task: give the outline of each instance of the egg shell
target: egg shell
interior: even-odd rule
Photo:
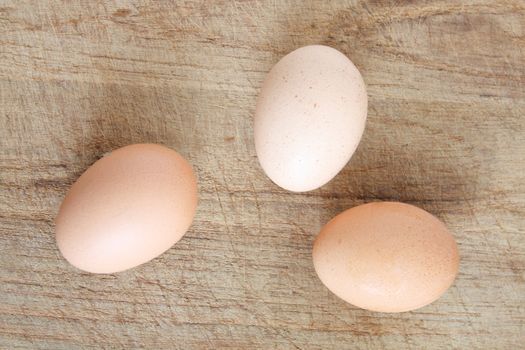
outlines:
[[[269,72],[262,86],[256,105],[254,128],[255,146],[260,165],[271,180],[282,188],[296,192],[313,190],[322,186],[334,178],[350,159],[357,147],[364,131],[367,113],[367,96],[364,82],[358,70],[346,56],[335,49],[320,45],[313,45],[300,48],[283,57]]]
[[[175,151],[161,145],[149,144],[135,144],[118,149],[99,160],[86,170],[72,186],[66,195],[56,219],[56,239],[60,252],[72,265],[82,270],[95,273],[112,273],[126,270],[144,263],[163,253],[181,238],[190,226],[197,208],[197,181],[190,164]]]
[[[313,253],[313,261],[316,272],[327,288],[342,299],[360,308],[382,312],[400,312],[412,310],[422,307],[438,299],[452,284],[458,272],[459,258],[456,241],[441,221],[426,211],[411,205],[393,202],[379,202],[357,206],[338,215],[323,227],[314,244]]]

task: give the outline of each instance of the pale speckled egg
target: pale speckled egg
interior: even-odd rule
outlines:
[[[136,144],[124,147],[114,151],[96,162],[83,173],[66,194],[56,219],[56,241],[62,255],[74,266],[82,270],[95,273],[112,273],[126,270],[144,263],[156,257],[164,252],[180,239],[191,225],[197,206],[197,182],[191,166],[183,157],[173,150],[160,145],[150,144]]]
[[[458,272],[459,260],[457,245],[452,235],[441,221],[429,213],[412,205],[394,202],[379,202],[357,206],[338,215],[325,225],[315,241],[313,249],[313,263],[318,276],[328,289],[342,299],[360,308],[382,312],[401,312],[417,309],[435,301],[451,286]]]
[[[254,132],[256,152],[261,166],[270,179],[282,188],[296,192],[313,190],[325,184],[338,174],[350,159],[357,147],[364,131],[367,113],[367,95],[364,82],[357,68],[345,55],[335,49],[320,45],[313,45],[300,48],[283,57],[269,72],[263,84],[257,101],[254,125]]]

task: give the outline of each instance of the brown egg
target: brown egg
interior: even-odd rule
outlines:
[[[111,273],[126,270],[151,260],[164,252],[180,239],[191,225],[197,207],[197,184],[195,176],[189,163],[175,151],[160,145],[148,144],[137,144],[121,148],[102,158],[85,171],[69,190],[60,208],[56,221],[56,240],[62,255],[74,266],[82,270],[97,273]]]
[[[360,308],[382,312],[401,312],[417,309],[435,301],[451,286],[458,272],[459,256],[455,240],[441,221],[429,213],[412,205],[393,202],[379,202],[357,206],[338,215],[325,225],[314,243],[313,252],[313,261],[316,272],[323,283],[335,294],[344,300]]]

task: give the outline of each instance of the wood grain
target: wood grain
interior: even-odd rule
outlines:
[[[0,1],[0,349],[132,349],[216,349],[220,348],[259,349],[519,349],[525,342],[525,10],[523,1],[253,1]],[[162,256],[138,268],[116,275],[93,275],[79,272],[62,259],[55,245],[53,219],[66,190],[89,165],[113,148],[137,142],[156,142],[175,148],[192,162],[199,176],[200,204],[194,224],[183,240]],[[347,167],[329,184],[311,193],[291,194],[277,187],[263,174],[256,159],[252,134],[255,99],[266,72],[285,54],[298,47],[315,43],[329,44],[347,54],[361,70],[369,90],[369,117],[363,141]],[[343,209],[374,200],[398,200],[418,205],[442,218],[454,233],[461,252],[461,269],[455,285],[438,301],[413,313],[379,314],[353,308],[332,295],[317,279],[311,263],[311,244],[320,227]]]

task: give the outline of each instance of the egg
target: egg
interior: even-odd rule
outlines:
[[[162,254],[181,238],[191,225],[197,206],[197,181],[190,164],[178,153],[164,146],[152,144],[136,144],[120,148],[99,160],[86,170],[72,186],[64,198],[55,221],[56,225],[56,239],[58,247],[65,259],[74,266],[82,270],[95,273],[113,273],[129,269],[144,263]]]
[[[364,82],[357,68],[345,55],[335,49],[320,45],[313,45],[300,48],[283,57],[269,72],[262,86],[256,105],[254,125],[254,135],[256,152],[261,166],[267,175],[274,183],[287,190],[297,192],[309,191],[321,187],[337,175],[350,159],[357,147],[364,131],[367,113],[367,95]]]
[[[459,260],[457,245],[452,235],[441,221],[426,211],[411,205],[394,202],[379,202],[357,206],[338,215],[324,226],[315,241],[313,249],[313,261],[315,269],[320,279],[329,290],[345,301],[363,309],[382,312],[402,312],[417,309],[435,301],[451,286],[458,272]]]

